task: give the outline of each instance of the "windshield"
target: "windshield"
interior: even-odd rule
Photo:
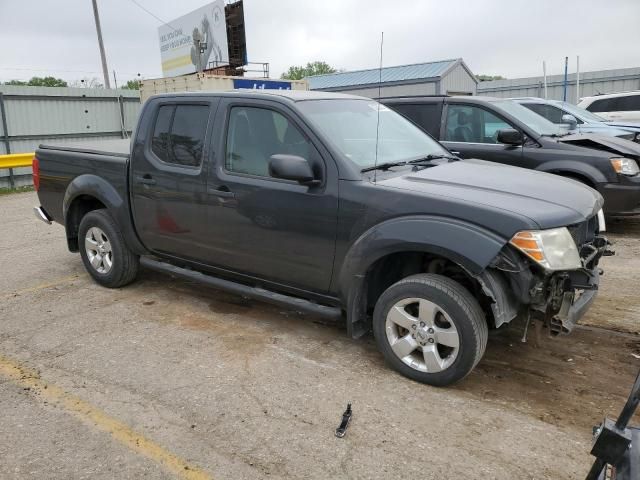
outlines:
[[[584,121],[589,122],[596,122],[598,123],[607,121],[603,118],[587,110],[573,105],[565,102],[560,102],[561,108],[568,113]]]
[[[424,157],[428,155],[450,155],[442,146],[405,118],[392,110],[372,100],[330,99],[332,100],[315,100],[298,102],[299,109],[328,139],[336,149],[362,169],[385,163],[401,162]],[[378,150],[376,163],[376,134],[378,130]],[[378,107],[380,120],[378,125]]]
[[[494,105],[517,119],[528,126],[532,130],[539,135],[549,136],[554,135],[564,135],[568,132],[559,126],[552,123],[545,118],[537,114],[516,102],[508,100],[492,102]]]

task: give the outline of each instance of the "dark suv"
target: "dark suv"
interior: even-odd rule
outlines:
[[[640,171],[637,163],[640,159],[640,146],[628,140],[591,134],[573,134],[512,100],[484,97],[471,97],[423,96],[386,98],[380,101],[407,117],[461,158],[478,158],[515,166],[553,173],[579,181],[599,191],[605,199],[605,214],[619,216],[640,214]]]

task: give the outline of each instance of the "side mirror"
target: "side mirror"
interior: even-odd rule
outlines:
[[[569,129],[569,130],[573,130],[577,128],[577,120],[573,115],[569,114],[563,114],[561,118],[562,123],[567,124]]]
[[[313,185],[321,182],[315,179],[313,171],[307,159],[296,155],[280,154],[275,154],[270,157],[269,164],[269,173],[271,177],[296,181],[302,184]]]
[[[522,145],[524,142],[524,138],[523,134],[519,131],[514,129],[502,129],[498,130],[497,137],[497,142],[505,144],[515,146]]]

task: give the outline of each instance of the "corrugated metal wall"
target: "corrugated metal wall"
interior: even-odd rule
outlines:
[[[595,95],[599,93],[612,93],[640,89],[640,67],[633,68],[586,72],[580,74],[580,97]],[[537,97],[544,97],[543,76],[506,80],[500,80],[478,83],[477,94],[503,98],[532,96]],[[563,100],[563,91],[564,75],[551,75],[547,77],[548,99]],[[576,91],[576,73],[568,74],[567,102],[577,104]]]
[[[0,85],[0,102],[4,104],[5,122],[0,121],[0,154],[11,153],[33,152],[41,143],[72,144],[91,138],[98,139],[123,138],[123,130],[130,133],[135,125],[140,108],[139,92],[130,90],[98,89],[55,87],[36,87]],[[30,183],[30,168],[22,168],[13,170],[14,180],[17,186]],[[0,170],[0,187],[9,186],[9,170]],[[6,122],[7,132],[1,126]]]
[[[476,82],[464,67],[463,65],[459,64],[441,78],[441,88],[439,93],[444,94],[469,94],[476,95]]]

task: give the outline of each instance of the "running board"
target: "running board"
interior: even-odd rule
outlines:
[[[148,257],[140,257],[140,264],[144,267],[204,284],[218,289],[223,290],[243,296],[288,308],[298,311],[321,316],[335,320],[342,319],[342,314],[340,308],[321,305],[307,300],[270,291],[257,287],[253,287],[216,277],[197,271],[180,267],[164,262],[159,261]]]

